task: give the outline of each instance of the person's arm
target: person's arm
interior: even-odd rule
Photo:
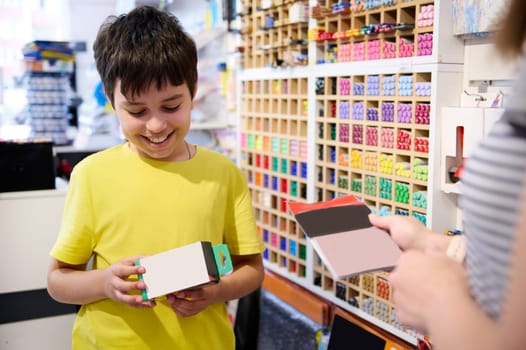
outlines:
[[[182,291],[177,293],[168,295],[167,299],[175,312],[179,315],[184,317],[191,316],[200,312],[211,304],[219,302],[224,302],[242,297],[257,289],[262,283],[264,275],[264,269],[261,254],[254,254],[250,255],[233,255],[231,256],[234,267],[234,271],[229,275],[222,277],[219,283],[205,286],[200,288]]]
[[[501,346],[502,349],[526,349],[526,333],[523,328],[524,314],[526,310],[526,207],[526,179],[522,196],[522,201],[520,214],[516,231],[516,242],[513,249],[511,264],[510,280],[503,307],[503,312],[499,328],[500,328],[499,337],[495,339],[495,343]]]
[[[49,269],[47,279],[48,291],[51,297],[57,301],[64,303],[82,305],[108,298],[136,307],[149,307],[153,306],[153,302],[143,302],[141,295],[132,295],[128,293],[134,290],[145,289],[144,283],[139,281],[127,281],[128,276],[144,273],[144,267],[138,266],[134,266],[133,262],[138,257],[133,257],[121,261],[105,269],[86,270],[86,265],[70,265],[52,258]]]
[[[389,279],[393,287],[393,300],[399,321],[430,336],[434,349],[445,350],[478,350],[503,349],[512,350],[526,349],[526,333],[522,328],[523,315],[526,310],[526,247],[526,185],[525,185],[513,252],[510,269],[510,278],[504,298],[503,310],[499,320],[492,320],[471,297],[466,271],[461,264],[446,256],[437,253],[427,254],[414,250],[405,252]]]
[[[235,270],[231,275],[222,278],[223,286],[220,300],[225,301],[236,299],[246,295],[258,288],[262,283],[264,275],[264,268],[261,254],[254,254],[252,255],[233,255],[232,260]]]
[[[417,219],[411,216],[392,215],[390,216],[381,216],[374,214],[370,214],[369,217],[371,224],[388,232],[392,238],[402,250],[417,250],[422,252],[429,251],[433,251],[446,252],[451,240],[450,236],[434,233],[426,227]]]
[[[434,343],[438,349],[447,349],[451,350],[460,349],[467,350],[471,349],[482,350],[498,349],[517,350],[526,349],[526,333],[523,328],[524,316],[526,309],[526,185],[525,182],[518,222],[515,233],[516,237],[512,250],[512,255],[510,271],[510,277],[504,297],[502,313],[499,320],[494,321],[485,315],[472,299],[467,296],[450,302],[445,302],[443,306],[436,308],[436,317],[430,321],[430,333]]]

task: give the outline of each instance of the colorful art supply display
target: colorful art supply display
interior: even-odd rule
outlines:
[[[306,240],[302,238],[298,227],[288,211],[287,204],[289,200],[303,201],[307,199],[307,160],[308,154],[306,101],[308,88],[307,78],[290,78],[247,82],[243,85],[244,99],[249,103],[254,103],[255,113],[242,119],[241,143],[242,153],[241,165],[246,171],[249,184],[251,186],[256,216],[261,234],[268,247],[263,256],[266,260],[279,263],[289,271],[302,277],[306,277]],[[332,128],[333,140],[337,133],[336,129]],[[321,137],[325,137],[324,130],[320,130]],[[329,126],[326,131],[332,132]],[[328,154],[323,156],[332,157]]]
[[[435,6],[433,1],[371,0],[364,1],[354,0],[350,1],[335,1],[313,5],[310,10],[303,10],[306,6],[298,1],[288,5],[283,2],[276,2],[268,6],[261,7],[258,14],[253,13],[241,17],[242,48],[241,52],[243,68],[276,67],[306,65],[308,60],[308,42],[316,42],[317,55],[315,62],[319,64],[391,59],[406,57],[435,55],[433,48],[433,30],[435,23]],[[335,19],[336,15],[348,17],[340,27]],[[317,20],[315,27],[309,27],[308,22],[309,17]],[[296,11],[300,6],[303,11]]]
[[[451,8],[442,6],[432,0],[352,0],[347,2],[333,1],[311,4],[308,23],[287,23],[290,2],[274,1],[267,7],[258,7],[258,3],[242,1],[244,8],[252,10],[241,17],[243,51],[241,55],[242,70],[240,102],[240,164],[247,177],[255,209],[257,224],[266,245],[264,260],[269,269],[319,294],[342,307],[359,313],[386,330],[411,340],[418,333],[397,323],[387,271],[372,271],[342,278],[332,273],[288,208],[288,203],[314,203],[327,202],[352,195],[377,214],[412,216],[431,227],[450,224],[444,219],[447,213],[436,211],[437,204],[445,201],[447,195],[437,190],[435,184],[440,171],[440,161],[437,157],[437,129],[441,108],[456,102],[451,90],[462,86],[462,72],[445,66],[463,58],[455,56],[463,51],[454,49],[459,38],[438,37],[438,27],[452,26]],[[275,65],[292,50],[289,44],[291,39],[300,40],[308,57],[304,66]],[[273,27],[266,27],[267,15],[273,18]],[[449,48],[439,56],[437,50],[439,46]]]

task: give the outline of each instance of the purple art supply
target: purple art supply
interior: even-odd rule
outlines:
[[[354,83],[353,86],[353,95],[358,96],[363,96],[364,94],[364,83]]]
[[[348,101],[340,101],[339,106],[339,118],[342,119],[349,119],[350,107],[350,102]]]
[[[394,103],[392,102],[383,102],[382,105],[382,121],[387,122],[393,122],[394,120]]]
[[[378,119],[378,109],[374,108],[367,108],[366,112],[367,120],[373,121],[377,121]]]
[[[401,123],[410,123],[411,121],[411,111],[412,105],[407,103],[400,103],[398,106],[398,116],[397,121]]]
[[[362,102],[355,102],[353,106],[352,117],[353,120],[363,120],[364,108],[364,103]]]

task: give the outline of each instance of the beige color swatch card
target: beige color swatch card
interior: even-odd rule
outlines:
[[[301,203],[289,202],[288,205],[305,234],[322,261],[336,278],[340,279],[354,275],[377,270],[387,270],[393,268],[402,252],[387,232],[373,226],[368,219],[370,209],[363,203],[352,196],[342,196],[329,201],[314,203]]]

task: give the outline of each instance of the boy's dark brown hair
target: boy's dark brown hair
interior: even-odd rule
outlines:
[[[162,11],[150,6],[142,6],[134,9],[127,14],[116,16],[109,16],[100,28],[93,46],[95,62],[108,98],[113,106],[114,100],[114,90],[117,78],[121,80],[121,92],[124,96],[133,97],[143,92],[153,84],[160,88],[169,83],[176,86],[186,83],[193,98],[197,81],[197,52],[195,42],[184,30],[178,19],[172,14]]]

